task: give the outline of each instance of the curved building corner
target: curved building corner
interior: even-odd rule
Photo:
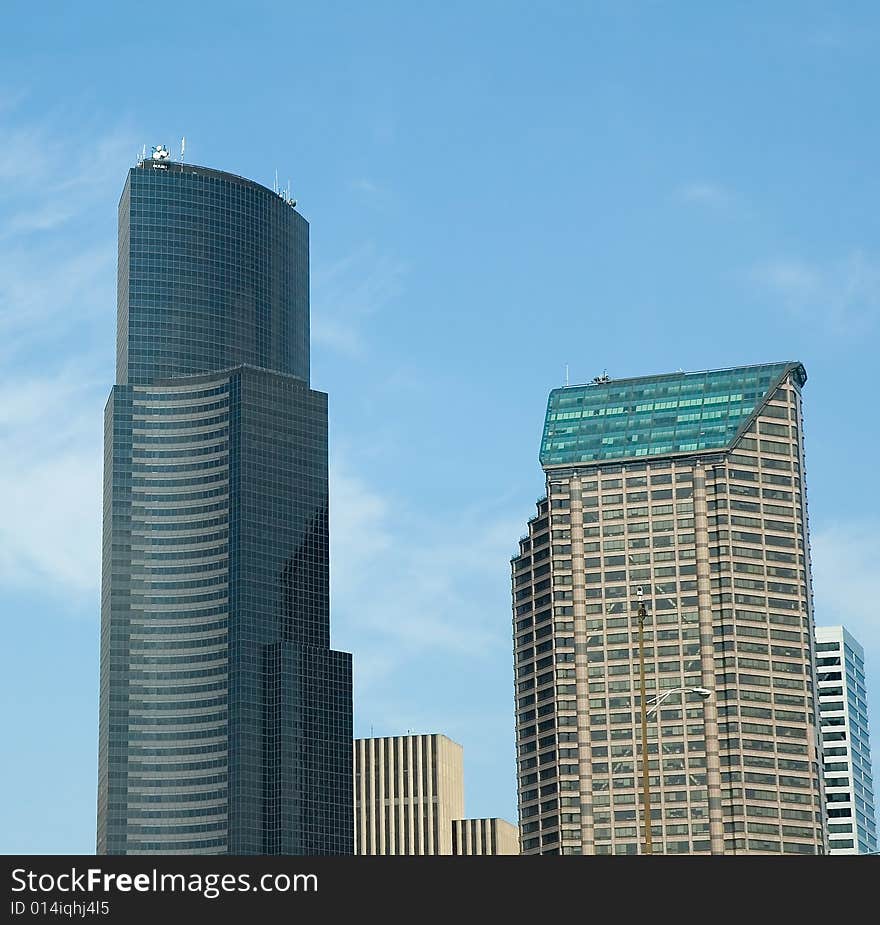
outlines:
[[[108,854],[349,854],[353,852],[351,775],[352,705],[350,654],[330,650],[327,452],[327,395],[309,388],[308,301],[308,225],[286,199],[249,180],[209,168],[147,161],[130,170],[120,205],[117,379],[105,411],[104,515],[97,849]]]

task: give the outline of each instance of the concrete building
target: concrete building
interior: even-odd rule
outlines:
[[[503,820],[496,818],[453,820],[452,853],[456,855],[519,855],[519,835],[517,827]]]
[[[863,648],[843,626],[816,627],[817,681],[823,754],[823,766],[830,854],[861,854],[877,852],[877,840]]]
[[[351,655],[330,649],[327,452],[327,395],[309,387],[309,228],[291,201],[254,182],[222,171],[172,161],[161,148],[129,171],[119,206],[117,373],[105,413],[104,506],[97,852],[109,854],[352,854],[351,757],[352,717]]]
[[[509,854],[516,843],[516,829],[502,819],[464,820],[463,748],[459,744],[440,734],[427,734],[358,739],[354,741],[354,807],[355,853],[362,855],[410,855]]]
[[[812,615],[801,394],[807,376],[801,363],[787,362],[689,374],[683,373],[617,380],[602,376],[585,385],[555,389],[550,394],[540,454],[547,487],[512,564],[519,819],[523,854],[636,854],[645,849],[637,588],[645,589],[645,647],[647,704],[665,698],[648,716],[648,763],[653,853],[812,854],[824,852],[823,798],[818,763]]]

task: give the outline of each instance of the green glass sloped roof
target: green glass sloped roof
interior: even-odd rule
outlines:
[[[727,448],[745,428],[753,414],[772,394],[787,374],[792,373],[797,386],[802,386],[806,380],[805,368],[796,361],[691,373],[681,372],[655,376],[603,381],[555,389],[550,392],[539,461],[543,467],[660,456]]]

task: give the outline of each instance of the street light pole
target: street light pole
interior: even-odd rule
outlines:
[[[643,596],[643,590],[640,585],[637,589],[638,600],[639,652],[640,685],[641,727],[642,753],[642,800],[644,809],[645,829],[645,854],[652,854],[652,830],[649,771],[647,724],[646,681],[645,668],[644,641],[644,625],[646,617],[646,612]]]
[[[688,687],[686,688],[679,688],[667,690],[661,695],[656,696],[653,700],[648,713],[650,715],[656,712],[662,703],[671,696],[678,694],[686,694],[691,693],[696,694],[705,700],[711,697],[711,691],[704,688]]]

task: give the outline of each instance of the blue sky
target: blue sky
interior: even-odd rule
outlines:
[[[313,386],[330,393],[334,645],[354,652],[356,734],[443,731],[464,745],[468,814],[516,817],[508,560],[543,488],[537,453],[547,392],[564,380],[585,381],[606,369],[614,377],[792,359],[804,361],[807,456],[817,621],[844,622],[866,647],[876,742],[880,734],[880,649],[876,579],[880,570],[880,501],[874,492],[880,447],[875,399],[880,303],[876,97],[880,11],[871,3],[447,3],[195,4],[26,3],[6,0],[0,44],[0,615],[3,621],[0,852],[93,852],[94,846],[102,407],[114,378],[116,205],[128,169],[143,144],[187,142],[187,159],[273,184],[276,168],[311,223]]]

